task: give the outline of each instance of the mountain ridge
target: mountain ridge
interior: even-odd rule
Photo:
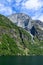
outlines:
[[[43,55],[43,40],[39,40],[37,37],[37,36],[32,37],[32,34],[31,36],[30,32],[27,31],[21,27],[19,27],[15,24],[11,22],[13,21],[11,21],[6,17],[2,15],[0,15],[0,56],[9,56],[7,55],[14,56],[25,56],[38,55]]]
[[[17,13],[10,16],[8,18],[14,23],[18,26],[23,28],[28,31],[33,35],[31,32],[33,31],[31,31],[33,26],[34,27],[36,31],[33,32],[36,33],[37,36],[39,36],[38,38],[41,37],[43,41],[43,22],[40,21],[40,20],[32,20],[32,18],[27,15],[23,13],[19,13],[17,14]],[[36,31],[38,32],[36,33]],[[40,32],[41,29],[41,32]],[[15,22],[14,21],[15,21]],[[41,34],[42,33],[42,34]],[[41,36],[40,36],[41,35]]]

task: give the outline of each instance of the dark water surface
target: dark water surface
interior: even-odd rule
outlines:
[[[43,65],[43,56],[0,56],[0,65]]]

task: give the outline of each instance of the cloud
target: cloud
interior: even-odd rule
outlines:
[[[12,2],[12,0],[7,0],[8,2]]]
[[[43,20],[43,0],[2,0],[4,1],[0,0],[0,14],[9,15],[15,13],[23,13],[27,14],[33,18],[34,19],[38,19]]]
[[[19,3],[23,0],[15,0],[16,3]]]
[[[28,0],[24,3],[22,3],[25,8],[28,9],[32,9],[36,10],[40,8],[41,8],[41,7],[43,4],[43,3],[38,0]]]
[[[43,23],[43,13],[41,9],[40,8],[40,12],[39,10],[33,13],[35,14],[32,16],[32,19],[37,19],[42,21]]]
[[[38,19],[42,21],[43,23],[43,0],[27,0],[26,2],[22,3],[22,10],[21,8],[22,12],[24,12],[28,14],[34,19]]]
[[[9,15],[13,13],[14,12],[16,11],[12,11],[12,8],[4,5],[5,4],[0,4],[0,13],[1,13],[5,15]]]
[[[33,19],[36,20],[34,19],[41,20],[43,23],[43,14],[39,14],[41,15],[36,15],[31,18]]]
[[[43,23],[43,15],[40,15],[38,19],[42,21]]]

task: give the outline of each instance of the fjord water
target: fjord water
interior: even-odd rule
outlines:
[[[25,57],[21,56],[11,56],[13,57],[9,56],[10,57],[6,56],[7,57],[3,56],[1,57],[0,58],[0,65],[43,65],[43,56],[23,56]]]

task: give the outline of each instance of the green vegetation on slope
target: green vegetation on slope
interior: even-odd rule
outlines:
[[[43,40],[41,41],[37,39],[39,38],[35,37],[32,39],[32,36],[29,34],[31,33],[29,33],[25,30],[22,28],[18,27],[14,24],[8,19],[6,19],[8,18],[2,15],[0,15],[0,55],[43,55]]]

